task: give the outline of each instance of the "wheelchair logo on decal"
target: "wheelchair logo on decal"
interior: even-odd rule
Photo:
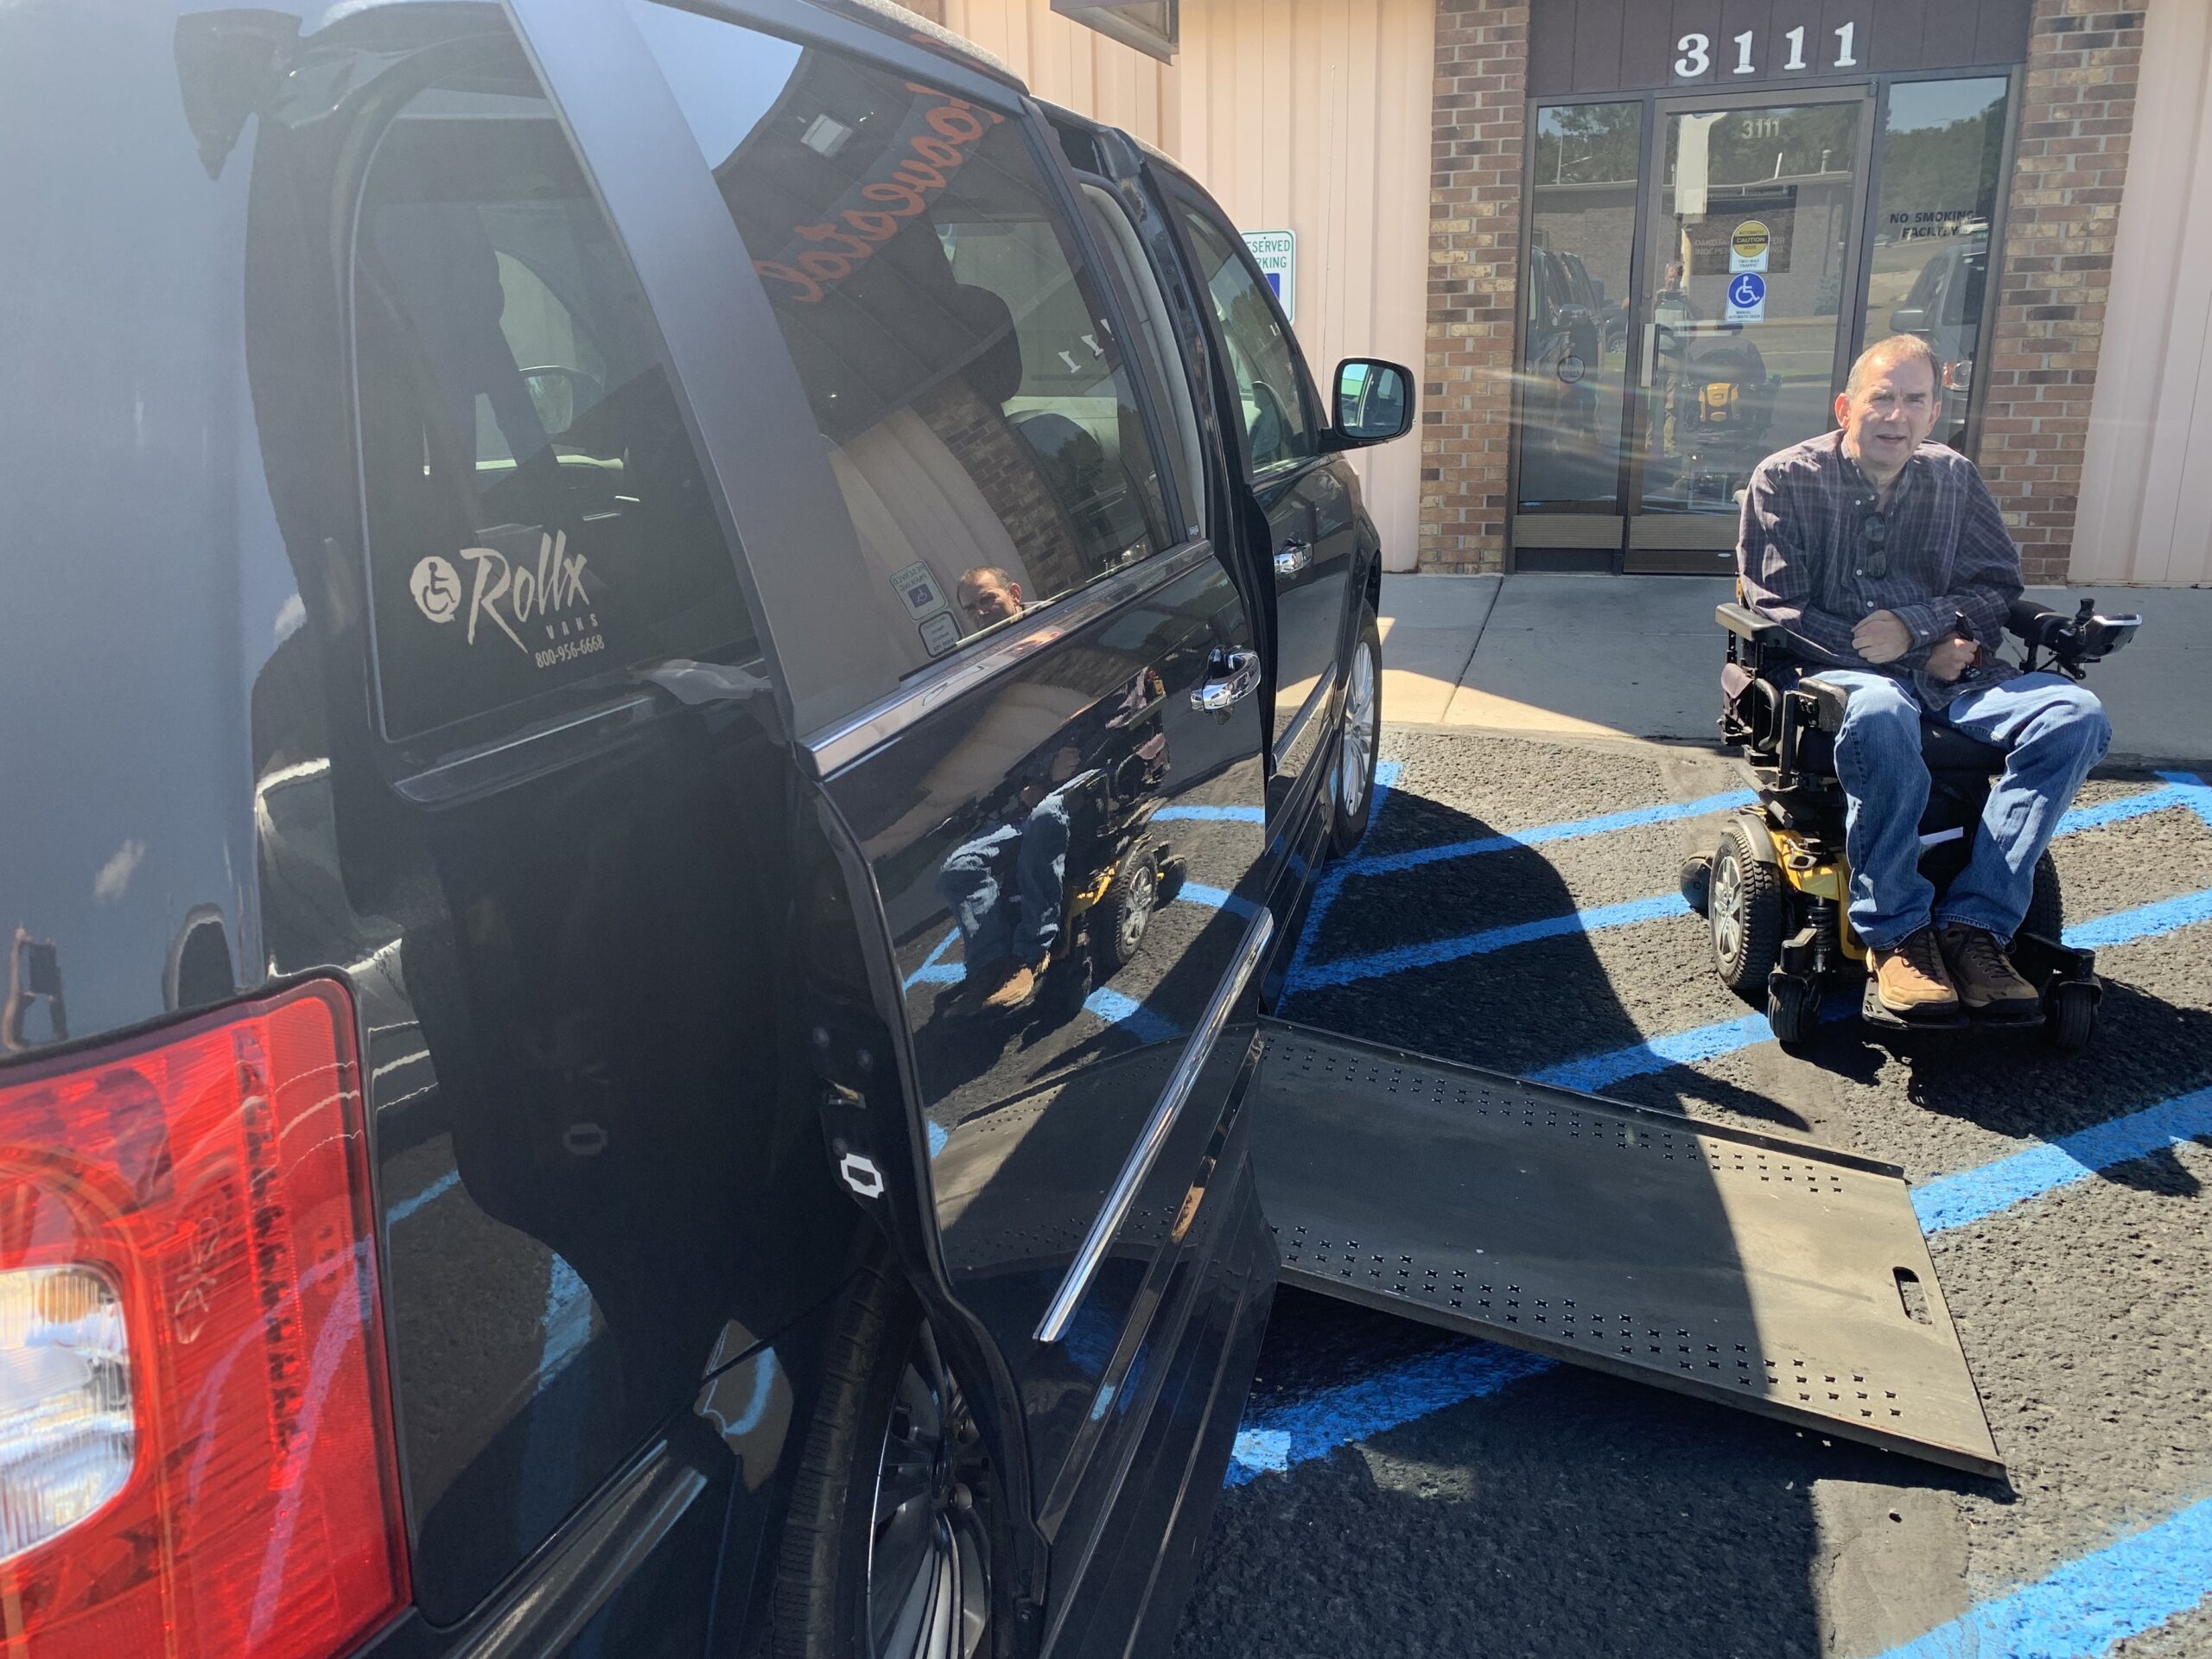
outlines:
[[[1764,276],[1747,270],[1731,278],[1726,292],[1727,308],[1726,320],[1731,321],[1762,321],[1767,289]]]

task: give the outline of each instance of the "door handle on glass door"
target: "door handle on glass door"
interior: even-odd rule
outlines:
[[[1192,707],[1205,712],[1224,713],[1252,693],[1259,683],[1262,667],[1257,652],[1241,650],[1216,654],[1209,666],[1210,677],[1191,693]]]
[[[1312,564],[1312,548],[1309,543],[1298,539],[1290,539],[1281,543],[1274,554],[1274,572],[1279,579],[1293,578],[1304,572]]]

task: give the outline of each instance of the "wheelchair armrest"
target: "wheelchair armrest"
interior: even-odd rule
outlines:
[[[1815,674],[1800,678],[1794,691],[1808,698],[1814,709],[1817,728],[1832,735],[1840,732],[1851,690],[1847,685],[1829,681],[1820,675]]]
[[[2086,598],[2072,618],[2025,597],[2010,606],[2005,627],[2031,650],[2046,650],[2063,664],[2077,667],[2082,664],[2097,661],[2124,647],[2140,628],[2142,618],[2136,613],[2107,616],[2095,613],[2093,601]]]
[[[2028,646],[2050,649],[2069,622],[2066,615],[2024,596],[2011,603],[2006,620],[2006,630]]]
[[[1723,628],[1765,649],[1789,650],[1791,638],[1786,628],[1759,615],[1743,605],[1731,602],[1719,604],[1716,608],[1716,620]]]

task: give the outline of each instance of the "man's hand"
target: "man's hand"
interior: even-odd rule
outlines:
[[[1879,664],[1893,661],[1912,649],[1912,638],[1905,623],[1891,610],[1880,610],[1867,616],[1854,627],[1852,645],[1865,660]]]
[[[1981,649],[1978,643],[1962,637],[1955,636],[1940,642],[1931,648],[1925,666],[1928,675],[1940,683],[1951,683],[1979,661]]]

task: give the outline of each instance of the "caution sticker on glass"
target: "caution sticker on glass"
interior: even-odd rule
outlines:
[[[1730,270],[1732,275],[1747,273],[1764,273],[1767,270],[1771,239],[1769,226],[1763,221],[1754,219],[1738,223],[1732,233],[1730,242]]]

